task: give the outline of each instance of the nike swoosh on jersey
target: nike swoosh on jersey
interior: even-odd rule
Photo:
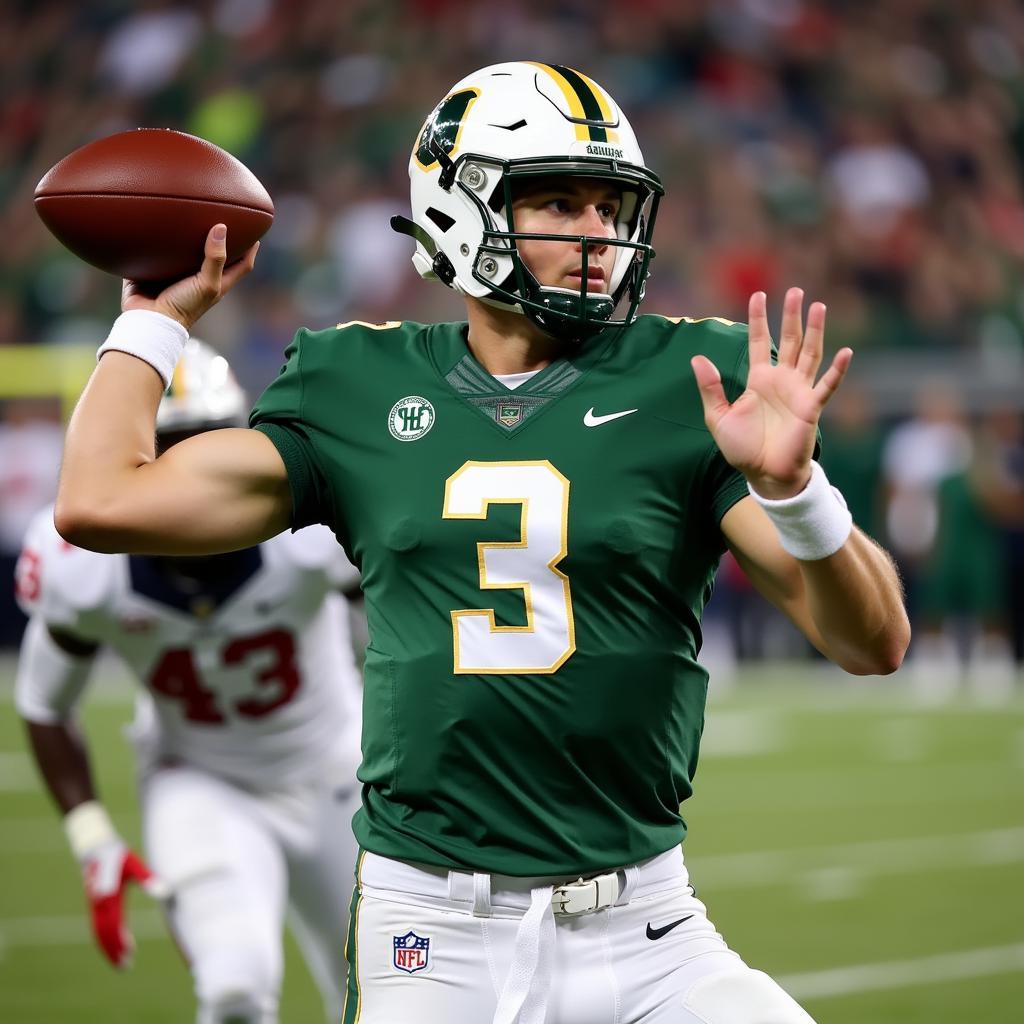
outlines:
[[[601,416],[595,416],[593,406],[585,414],[583,420],[585,426],[592,427],[635,413],[639,409],[632,409]]]
[[[647,924],[646,933],[648,939],[653,940],[659,939],[675,928],[679,925],[692,918],[695,915],[691,914],[677,920],[665,926],[656,929],[652,927],[650,923]]]

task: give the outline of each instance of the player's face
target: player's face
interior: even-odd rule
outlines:
[[[578,237],[616,238],[615,221],[621,202],[621,193],[611,185],[599,179],[567,177],[541,178],[525,186],[513,201],[514,226],[516,231],[576,236],[565,241],[519,240],[516,245],[524,262],[541,286],[582,290],[583,247]],[[587,291],[604,293],[608,291],[617,247],[598,243],[588,245]]]

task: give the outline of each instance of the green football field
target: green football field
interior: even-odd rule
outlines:
[[[719,929],[749,963],[767,970],[804,1003],[821,1024],[991,1024],[1024,1020],[1024,697],[993,707],[965,696],[937,707],[921,707],[909,699],[900,680],[846,680],[833,673],[774,669],[745,674],[737,686],[715,697],[710,708],[696,796],[686,810],[692,833],[685,850],[693,879]],[[131,908],[138,944],[135,970],[121,976],[110,970],[90,945],[78,879],[53,812],[26,757],[11,702],[9,666],[0,670],[0,1015],[3,1024],[144,1022],[181,1024],[193,1020],[189,978],[154,909],[136,893]],[[103,796],[128,837],[138,839],[131,759],[120,731],[130,712],[124,692],[114,687],[96,694],[85,715]],[[319,1002],[303,965],[290,945],[281,1020],[286,1024],[319,1022]]]

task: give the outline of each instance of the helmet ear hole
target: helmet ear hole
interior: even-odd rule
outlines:
[[[426,215],[443,233],[448,231],[455,223],[455,219],[444,212],[434,207],[429,207],[426,211]]]

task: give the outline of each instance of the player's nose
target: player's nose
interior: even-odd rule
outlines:
[[[581,209],[577,225],[581,236],[586,236],[591,239],[605,239],[609,237],[612,230],[595,205],[589,204]],[[589,251],[604,252],[607,248],[607,242],[601,241],[593,241],[588,243]],[[582,245],[577,245],[578,250],[582,250]]]

